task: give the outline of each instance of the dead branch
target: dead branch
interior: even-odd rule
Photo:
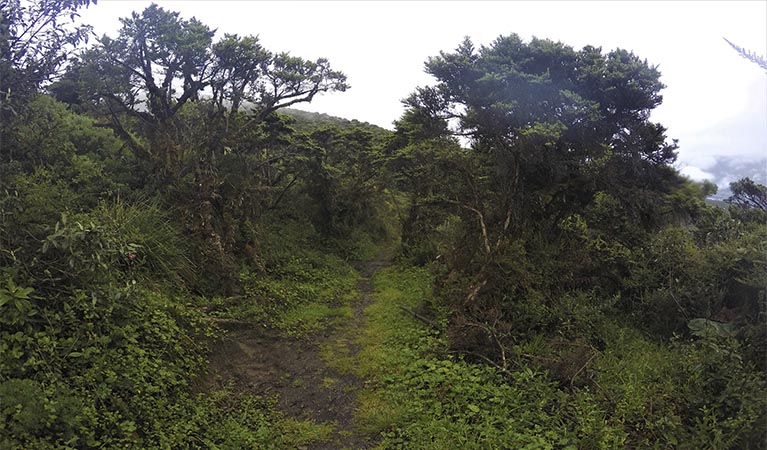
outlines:
[[[491,252],[491,248],[489,240],[488,235],[487,227],[485,221],[484,216],[480,210],[469,205],[453,200],[446,200],[446,202],[457,205],[472,212],[476,213],[478,217],[485,251],[488,256]]]
[[[512,214],[512,209],[510,206],[507,210],[507,212],[502,231],[499,235],[496,241],[494,251],[498,251],[502,242],[502,238],[508,229],[510,225]]]
[[[468,295],[466,299],[466,302],[470,302],[474,300],[478,294],[481,289],[487,284],[488,280],[486,279],[481,282],[477,283],[478,284],[474,286],[471,291]]]
[[[464,350],[465,351],[457,350],[453,351],[449,350],[442,353],[448,354],[452,354],[467,355],[479,358],[486,362],[495,368],[507,375],[513,374],[507,369],[502,367],[489,358],[481,354],[475,352]]]
[[[685,318],[687,322],[691,321],[685,310],[672,292],[669,291],[669,293],[672,299],[673,299],[679,310]]]
[[[591,347],[594,351],[594,352],[591,356],[575,373],[571,378],[570,385],[572,390],[573,388],[574,390],[574,382],[577,377],[581,372],[585,370],[588,365],[600,352],[592,347]]]
[[[495,326],[497,323],[497,319],[492,326],[476,322],[467,321],[464,325],[481,329],[491,337],[497,346],[499,350],[503,369],[507,370],[508,366],[507,353],[506,348],[501,341],[499,335],[495,331]]]
[[[402,305],[399,305],[399,308],[410,315],[414,318],[420,321],[429,326],[437,331],[442,332],[442,328],[439,324],[428,318]]]

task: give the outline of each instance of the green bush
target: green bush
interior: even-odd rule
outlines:
[[[240,275],[244,295],[232,304],[225,306],[226,311],[218,314],[267,324],[295,336],[305,335],[319,330],[340,319],[349,317],[351,313],[348,304],[356,293],[355,286],[359,275],[346,262],[337,256],[304,250],[303,256],[294,256],[282,262],[271,261],[262,272],[245,269]]]
[[[431,276],[426,269],[409,269],[393,267],[379,272],[374,281],[376,291],[374,303],[366,309],[367,323],[357,341],[363,348],[354,362],[334,358],[336,364],[374,381],[370,388],[361,394],[357,417],[360,427],[368,433],[381,435],[381,440],[376,448],[385,449],[515,448],[576,449],[572,434],[557,415],[563,409],[566,396],[543,373],[527,368],[513,374],[513,380],[507,380],[493,368],[469,363],[460,359],[437,356],[445,347],[445,340],[435,337],[433,330],[419,327],[398,306],[416,309],[429,297]]]
[[[5,420],[9,431],[3,438],[12,440],[17,448],[36,448],[34,442],[43,442],[53,447],[93,448],[135,442],[154,425],[160,403],[184,394],[189,376],[202,368],[204,348],[194,343],[193,336],[207,332],[199,314],[180,306],[178,300],[134,287],[118,288],[108,287],[76,290],[69,295],[48,297],[31,293],[27,296],[34,300],[34,315],[28,314],[24,321],[15,320],[10,311],[15,301],[7,302],[0,310],[2,344],[0,348],[0,384],[9,391],[21,381],[26,389],[14,397],[14,404],[5,411],[16,411]],[[47,418],[35,423],[26,419],[42,406],[47,412]]]
[[[53,231],[44,241],[41,249],[47,265],[61,275],[51,280],[57,283],[67,280],[81,285],[93,282],[152,280],[178,286],[193,285],[196,280],[194,269],[188,255],[190,249],[179,228],[157,202],[147,202],[136,204],[127,204],[118,200],[112,204],[102,203],[90,212],[73,215],[62,214]]]

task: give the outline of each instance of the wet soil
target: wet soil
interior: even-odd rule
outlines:
[[[349,321],[341,326],[299,339],[284,336],[279,331],[244,323],[222,323],[227,330],[226,337],[213,345],[210,358],[211,368],[206,384],[210,387],[232,385],[235,391],[264,396],[276,395],[278,399],[277,408],[288,416],[301,420],[311,420],[317,423],[332,423],[335,429],[328,441],[302,447],[298,450],[362,449],[371,448],[374,444],[369,437],[360,435],[355,431],[353,414],[356,404],[357,393],[364,388],[365,380],[349,373],[343,373],[328,365],[322,356],[324,347],[332,346],[345,349],[344,356],[354,356],[359,350],[354,341],[364,320],[363,311],[370,302],[373,274],[390,263],[380,256],[372,260],[358,263],[354,265],[361,276],[357,288],[359,295],[352,303],[353,314]]]

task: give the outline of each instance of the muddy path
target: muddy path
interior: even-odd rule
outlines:
[[[263,396],[278,396],[277,408],[288,416],[303,420],[333,424],[334,430],[328,441],[302,447],[301,450],[364,449],[375,446],[369,437],[359,435],[355,430],[353,413],[356,405],[357,393],[364,388],[365,380],[349,373],[343,373],[329,366],[323,356],[323,351],[329,348],[342,348],[346,357],[353,357],[360,350],[354,342],[364,322],[364,309],[370,302],[372,290],[372,277],[378,270],[391,264],[381,253],[374,259],[353,264],[361,276],[357,286],[359,294],[351,303],[353,315],[345,324],[300,339],[287,337],[278,331],[240,323],[226,324],[226,337],[213,345],[210,358],[211,370],[206,384],[210,387],[233,385],[235,391]]]

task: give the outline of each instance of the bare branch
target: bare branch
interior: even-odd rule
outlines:
[[[481,232],[485,251],[488,256],[491,252],[491,247],[489,241],[486,223],[485,222],[484,215],[478,209],[466,204],[453,200],[445,200],[449,203],[457,205],[463,208],[473,212],[477,214],[481,229]]]
[[[478,353],[466,350],[460,351],[446,351],[442,353],[451,354],[468,355],[476,357],[481,359],[505,374],[510,375],[513,373],[505,368],[499,365],[495,362],[489,358],[485,356]]]
[[[400,304],[398,308],[407,313],[416,319],[420,321],[429,326],[435,330],[441,332],[443,331],[442,327],[437,323],[430,319]]]

